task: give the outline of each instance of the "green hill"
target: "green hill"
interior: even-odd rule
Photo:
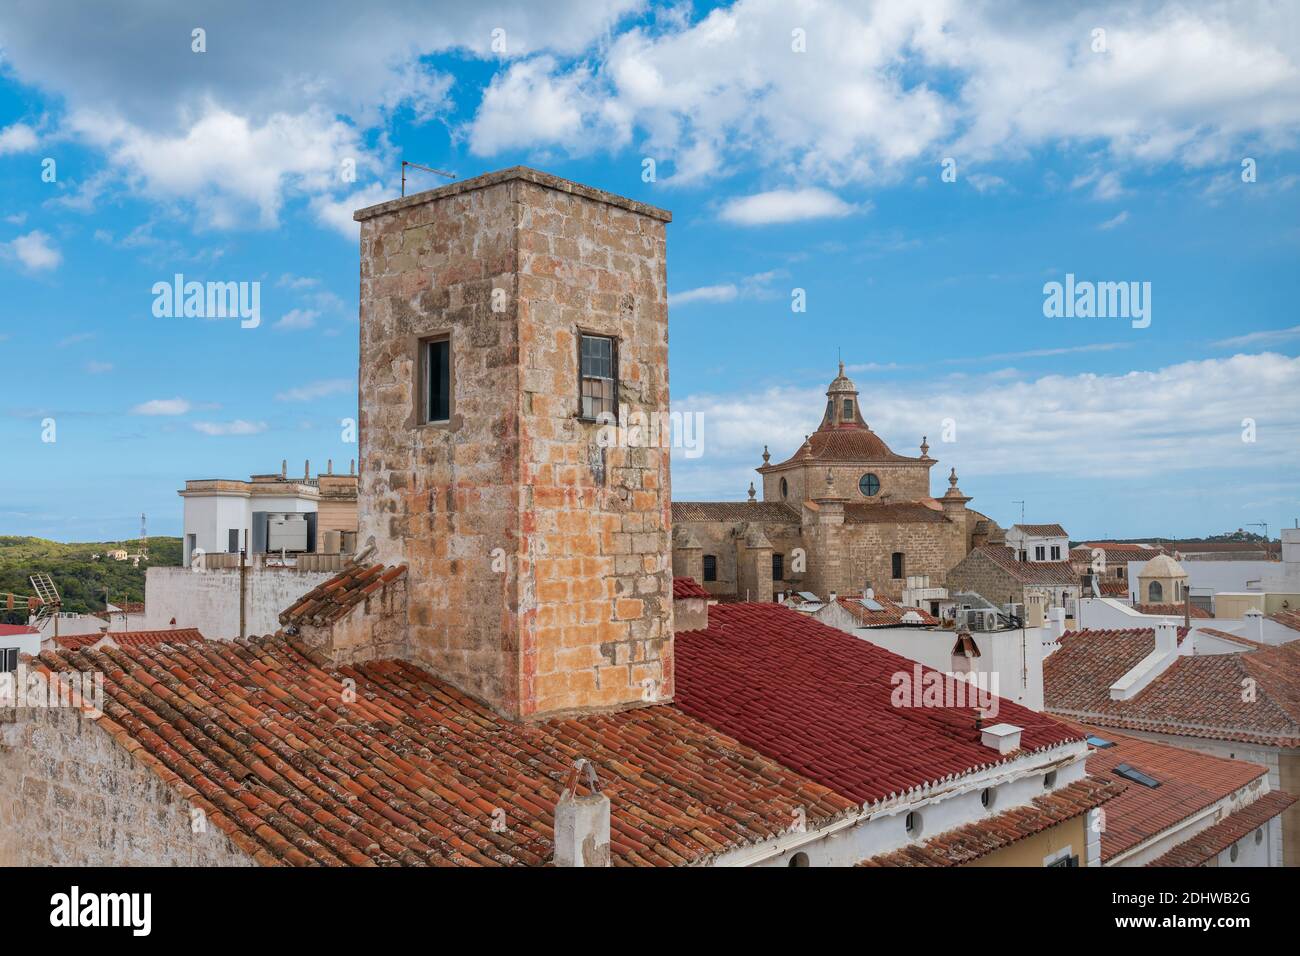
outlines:
[[[177,566],[181,565],[182,543],[178,537],[152,537],[147,539],[148,559],[137,566],[131,561],[118,561],[106,556],[107,552],[120,549],[133,555],[139,550],[139,539],[110,542],[62,543],[34,537],[0,536],[0,593],[33,594],[28,577],[39,570],[50,574],[62,597],[64,610],[87,613],[104,610],[105,594],[114,603],[145,600],[145,572],[149,566]],[[25,623],[25,612],[6,612],[0,607],[0,623]]]

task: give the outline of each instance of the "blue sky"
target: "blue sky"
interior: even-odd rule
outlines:
[[[126,5],[125,13],[82,12],[68,31],[59,4],[9,4],[0,17],[0,348],[7,360],[0,390],[0,531],[79,541],[135,535],[141,510],[155,533],[178,533],[183,480],[325,465],[345,469],[357,447],[341,441],[341,420],[355,415],[358,256],[351,210],[397,195],[400,158],[471,175],[521,163],[669,208],[670,374],[675,409],[704,414],[704,455],[674,460],[675,498],[743,498],[764,444],[783,459],[815,425],[839,353],[861,389],[866,420],[898,451],[912,455],[925,433],[938,460],[933,490],[953,466],[974,506],[1001,520],[1061,521],[1076,538],[1211,534],[1266,520],[1271,533],[1300,517],[1300,31],[1294,10],[1269,4],[1097,4],[1063,17],[1030,4],[767,2],[655,6],[611,0],[604,3],[387,4],[382,12],[323,2],[316,20],[254,4]],[[189,279],[261,283],[261,323],[153,316],[151,287],[179,272]],[[1045,318],[1043,285],[1069,273],[1081,280],[1151,283],[1151,325],[1135,329],[1128,318]],[[793,289],[805,290],[807,311],[791,311]],[[203,28],[206,52],[193,52],[193,29]],[[57,441],[42,441],[44,420],[54,419]],[[956,181],[943,181],[944,159],[956,161]]]

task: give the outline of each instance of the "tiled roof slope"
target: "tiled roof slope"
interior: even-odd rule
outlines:
[[[553,809],[577,757],[592,760],[611,805],[611,848],[614,865],[681,865],[785,833],[802,807],[812,828],[852,809],[851,803],[668,705],[528,724],[507,721],[413,664],[389,659],[332,669],[305,648],[282,637],[149,648],[43,653],[38,660],[51,670],[104,671],[105,703],[98,724],[257,861],[266,865],[545,865],[553,853]],[[345,677],[355,681],[354,702],[345,702]],[[494,833],[494,811],[503,810],[505,829]]]
[[[1280,611],[1270,615],[1270,620],[1297,631],[1300,632],[1300,612],[1294,611]]]
[[[105,638],[110,638],[120,646],[127,647],[157,646],[166,643],[187,643],[206,640],[205,636],[196,628],[172,628],[172,629],[113,632],[64,636],[55,639],[56,644],[65,649],[79,649],[93,646]]]
[[[1021,583],[1044,585],[1079,585],[1079,576],[1069,561],[1049,562],[1018,561],[1012,548],[996,545],[987,545],[974,549],[971,553],[982,554]]]
[[[891,702],[893,674],[912,675],[919,664],[778,604],[712,605],[707,629],[675,634],[677,706],[774,759],[860,803],[870,803],[1015,758],[1020,753],[1004,756],[981,744],[974,708],[895,707]],[[1024,751],[1043,750],[1083,736],[1059,721],[1002,699],[996,721],[1021,726]]]
[[[724,501],[720,502],[685,502],[673,501],[672,506],[672,518],[674,522],[705,521],[746,521],[798,523],[800,519],[798,513],[792,508],[783,503],[773,502]]]
[[[1127,579],[1119,579],[1103,578],[1098,581],[1101,596],[1106,597],[1127,598],[1129,594]]]
[[[1067,537],[1067,533],[1060,524],[1018,524],[1014,526],[1028,535],[1042,537]]]
[[[1267,768],[1261,765],[1207,755],[1181,748],[1131,737],[1106,729],[1083,726],[1084,731],[1111,742],[1115,746],[1092,749],[1087,761],[1088,774],[1095,778],[1120,782],[1125,779],[1115,772],[1116,765],[1127,764],[1155,778],[1161,786],[1153,788],[1133,783],[1106,808],[1106,828],[1101,835],[1103,862],[1134,847],[1213,805],[1267,774]]]
[[[792,456],[775,467],[803,461],[822,462],[874,462],[917,461],[921,460],[895,454],[878,435],[864,425],[846,423],[836,426],[824,426],[813,433],[796,451]]]
[[[1043,664],[1045,709],[1104,726],[1289,747],[1300,746],[1300,641],[1241,653],[1181,656],[1132,700],[1111,701],[1108,688],[1154,649],[1154,629],[1137,628],[1120,630],[1067,632],[1060,640],[1060,647]],[[1254,700],[1243,700],[1243,689],[1253,687]]]
[[[882,610],[870,610],[864,605],[861,598],[853,597],[839,597],[836,602],[853,616],[861,627],[882,627],[898,625],[904,615],[910,612],[920,617],[922,623],[929,626],[936,626],[941,622],[923,609],[908,607],[883,596],[879,596],[873,599],[881,606]]]
[[[1282,791],[1274,790],[1193,837],[1147,865],[1151,867],[1194,867],[1204,865],[1234,843],[1286,810],[1296,802],[1296,798]]]
[[[874,503],[857,502],[844,505],[844,519],[847,524],[905,523],[944,523],[949,521],[942,511],[918,502]]]
[[[325,625],[340,620],[356,605],[366,598],[378,592],[387,584],[405,575],[408,566],[404,565],[386,567],[382,564],[357,564],[346,568],[299,599],[291,608],[280,614],[279,619],[282,625],[314,624]]]
[[[1133,605],[1134,610],[1142,614],[1161,615],[1180,618],[1184,617],[1184,605],[1172,603],[1142,603]],[[1193,604],[1190,608],[1190,618],[1195,619],[1209,619],[1213,616],[1205,609]]]
[[[861,867],[947,867],[967,864],[1018,841],[1081,815],[1102,804],[1112,800],[1124,790],[1124,786],[1113,782],[1084,778],[1050,793],[1035,797],[1031,804],[1013,808],[984,819],[942,833],[922,843],[909,846],[859,862]]]
[[[673,577],[673,599],[708,599],[711,595],[692,577]]]

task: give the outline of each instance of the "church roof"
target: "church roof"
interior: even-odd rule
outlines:
[[[674,523],[688,521],[734,521],[799,522],[799,515],[792,507],[780,502],[735,501],[725,502],[687,502],[673,501],[672,506],[672,518]]]
[[[894,453],[880,437],[867,426],[853,423],[847,423],[839,425],[819,427],[790,458],[774,467],[804,462],[885,461],[913,461],[917,460]]]
[[[1149,560],[1139,571],[1139,577],[1187,577],[1186,573],[1176,561],[1167,555],[1159,554]]]

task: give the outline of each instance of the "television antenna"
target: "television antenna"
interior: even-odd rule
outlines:
[[[405,197],[406,175],[406,169],[408,166],[438,175],[450,179],[457,179],[456,174],[447,172],[420,164],[403,160],[401,162],[401,195]]]
[[[57,636],[58,614],[62,608],[61,598],[51,577],[46,572],[37,572],[28,578],[36,595],[20,595],[8,592],[0,592],[0,611],[13,611],[25,605],[29,618],[29,624],[39,629],[44,622],[53,616],[55,623],[55,636]]]
[[[1023,526],[1025,518],[1024,514],[1024,510],[1025,500],[1013,500],[1012,503],[1020,505],[1020,522]]]

